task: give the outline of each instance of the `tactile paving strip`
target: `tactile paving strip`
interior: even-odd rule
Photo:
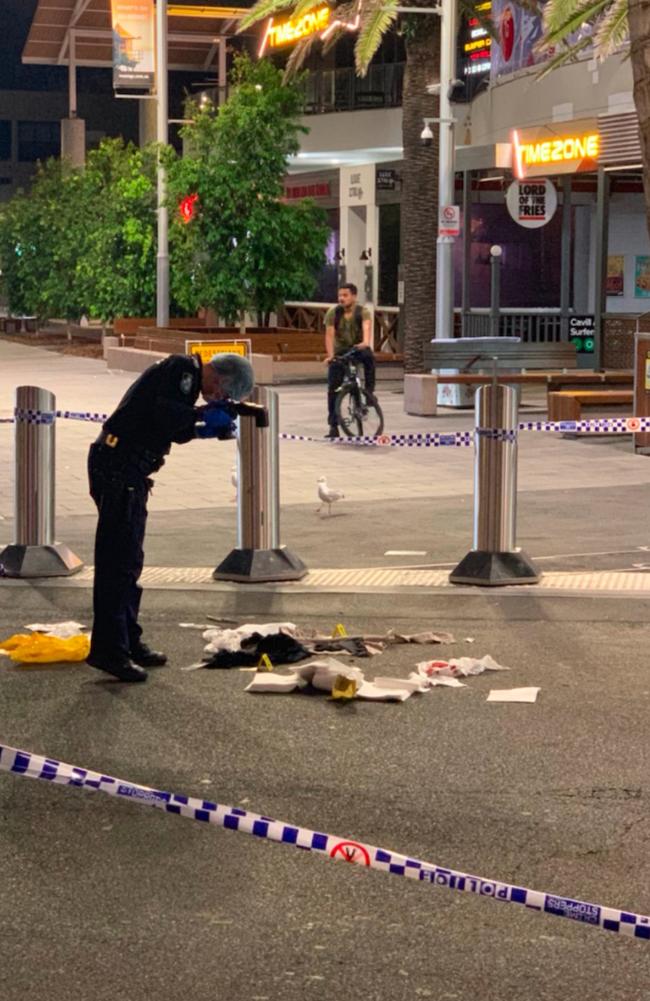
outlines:
[[[444,588],[455,590],[456,586],[449,583],[448,570],[433,569],[361,568],[357,569],[317,569],[309,572],[301,581],[284,585],[288,587],[335,589],[377,588],[396,589],[413,587],[422,588]],[[539,584],[516,588],[517,591],[531,590],[581,592],[625,592],[650,593],[650,573],[628,571],[564,572],[549,572],[544,574]],[[145,567],[140,581],[144,586],[213,585],[212,568],[204,567]],[[66,580],[91,584],[93,575],[93,567],[85,567],[81,572]],[[279,582],[274,587],[284,586]]]

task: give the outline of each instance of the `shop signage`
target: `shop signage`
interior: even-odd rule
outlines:
[[[324,5],[314,10],[311,10],[299,17],[276,22],[274,18],[269,19],[259,55],[263,55],[266,48],[276,49],[293,44],[302,39],[321,32],[328,27],[331,13],[329,6]]]
[[[595,317],[592,315],[572,315],[569,319],[569,342],[575,345],[577,353],[582,354],[590,354],[594,352],[595,336]]]
[[[245,357],[250,357],[251,353],[251,340],[219,341],[209,341],[185,340],[185,354],[198,354],[204,363],[208,363],[215,354],[226,353],[236,354]]]
[[[113,51],[113,85],[115,89],[124,88],[149,89],[154,83],[154,25],[155,17],[153,0],[111,0]]]
[[[375,164],[366,164],[349,167],[340,168],[340,179],[339,186],[341,207],[359,207],[375,204],[376,178],[376,169]]]
[[[515,181],[509,186],[506,195],[506,203],[510,215],[518,224],[526,228],[539,228],[545,225],[552,219],[557,207],[557,192],[552,182],[545,178],[535,180]]]
[[[398,179],[398,174],[395,169],[377,168],[376,173],[376,186],[377,190],[395,190]]]
[[[331,193],[329,182],[316,182],[316,183],[286,186],[284,190],[284,196],[286,200],[306,198],[310,197],[314,198],[319,197],[329,197]]]
[[[491,62],[491,52],[492,40],[489,30],[485,25],[483,19],[489,19],[491,14],[492,0],[485,0],[474,7],[471,14],[464,17],[461,24],[460,39],[460,52],[459,65],[462,77],[489,74]]]
[[[455,205],[444,205],[439,207],[439,220],[438,235],[441,237],[457,237],[460,233],[460,207]]]
[[[527,139],[516,130],[512,132],[513,168],[516,176],[520,179],[528,177],[588,170],[595,168],[600,152],[600,136],[597,131],[569,136],[537,139]]]

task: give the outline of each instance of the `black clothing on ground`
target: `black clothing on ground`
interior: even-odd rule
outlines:
[[[104,425],[102,433],[90,449],[88,463],[90,492],[99,512],[95,543],[93,603],[94,616],[90,657],[101,660],[124,660],[139,644],[142,631],[137,621],[142,590],[138,583],[144,560],[143,545],[147,515],[147,499],[154,482],[148,476],[161,467],[172,443],[185,443],[195,436],[194,426],[200,415],[194,405],[201,388],[201,362],[199,357],[174,355],[150,367],[134,382]]]
[[[346,373],[347,363],[336,358],[328,364],[328,422],[330,427],[337,426],[337,421],[335,409],[337,391],[342,383]],[[368,393],[373,394],[375,387],[375,364],[373,352],[368,348],[361,348],[356,351],[358,361],[364,366],[365,386]]]
[[[203,667],[213,669],[217,668],[224,669],[247,665],[256,665],[265,653],[273,664],[295,663],[310,657],[312,653],[305,647],[292,637],[284,633],[270,634],[265,636],[255,633],[241,642],[241,649],[235,651],[221,650],[213,654],[203,663]]]

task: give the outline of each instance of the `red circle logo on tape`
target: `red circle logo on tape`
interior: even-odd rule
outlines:
[[[344,841],[336,844],[330,852],[330,858],[335,859],[340,858],[349,863],[353,863],[366,866],[370,866],[370,857],[366,848],[361,844],[349,841]]]
[[[391,441],[390,435],[385,434],[377,436],[375,440],[377,445],[389,445]]]
[[[638,431],[640,428],[640,420],[637,418],[627,418],[626,421],[626,428],[631,431]]]

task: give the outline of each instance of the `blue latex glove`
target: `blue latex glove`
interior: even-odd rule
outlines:
[[[232,420],[230,412],[224,407],[212,405],[203,409],[200,418],[200,422],[196,426],[196,436],[200,438],[217,438],[223,440],[227,440],[236,436],[236,425]]]

